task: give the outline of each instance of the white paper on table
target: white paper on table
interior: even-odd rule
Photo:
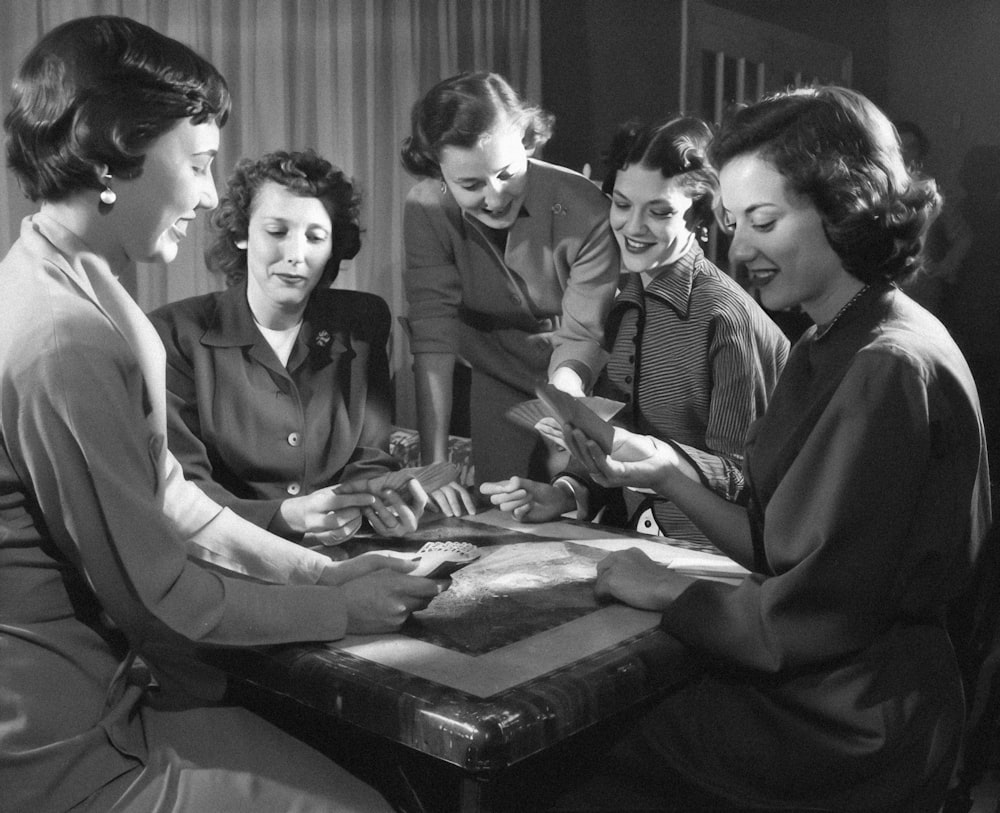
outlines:
[[[609,552],[634,548],[640,549],[655,561],[687,575],[740,579],[748,574],[748,570],[731,559],[721,554],[687,549],[670,544],[669,540],[662,542],[648,541],[641,539],[615,537],[598,539],[582,539],[574,540],[579,544],[593,546]]]

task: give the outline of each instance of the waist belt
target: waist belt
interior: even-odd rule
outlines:
[[[459,319],[467,325],[477,330],[488,332],[499,330],[517,330],[532,334],[552,332],[558,329],[561,317],[555,316],[538,319],[522,314],[501,315],[482,312],[466,308],[459,308]]]

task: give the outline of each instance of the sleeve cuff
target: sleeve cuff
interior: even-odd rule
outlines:
[[[562,516],[570,519],[587,520],[589,516],[589,491],[584,484],[574,477],[567,475],[560,475],[553,481],[552,486],[568,492],[573,498],[576,505],[575,512],[566,512]]]

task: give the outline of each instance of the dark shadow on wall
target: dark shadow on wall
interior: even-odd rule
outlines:
[[[991,464],[991,478],[996,482],[1000,476],[1000,225],[1000,145],[982,144],[970,148],[962,162],[959,177],[963,192],[959,208],[972,233],[972,245],[952,284],[945,293],[940,316],[964,353],[976,380],[982,404]]]

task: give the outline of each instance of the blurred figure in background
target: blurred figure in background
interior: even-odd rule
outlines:
[[[958,201],[946,196],[943,200],[941,211],[928,232],[925,245],[923,268],[901,283],[903,290],[934,314],[940,317],[949,295],[968,256],[973,240],[972,232],[963,215]],[[923,173],[925,160],[930,150],[930,143],[922,129],[914,122],[902,120],[895,122],[904,160],[912,172]]]

